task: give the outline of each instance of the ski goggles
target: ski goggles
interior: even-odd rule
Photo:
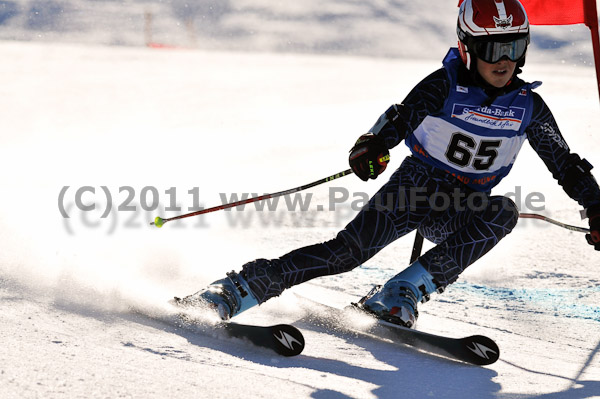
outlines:
[[[529,37],[525,37],[506,42],[484,41],[474,42],[473,49],[477,57],[485,62],[493,64],[496,63],[505,57],[514,62],[520,60],[525,54],[529,41]]]

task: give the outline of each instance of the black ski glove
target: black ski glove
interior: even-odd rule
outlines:
[[[600,251],[600,204],[591,207],[587,209],[587,215],[589,219],[590,230],[590,234],[586,234],[586,238],[589,244],[594,246],[594,250]]]
[[[366,181],[370,178],[374,179],[385,170],[390,158],[389,152],[382,137],[370,133],[361,135],[350,151],[349,163],[352,170],[361,180]]]

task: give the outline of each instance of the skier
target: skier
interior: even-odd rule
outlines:
[[[586,237],[595,250],[600,250],[600,188],[590,172],[592,165],[569,150],[548,107],[539,95],[533,91],[541,82],[527,83],[519,78],[530,39],[528,18],[519,0],[465,0],[461,5],[457,22],[458,48],[451,48],[443,60],[443,66],[416,85],[403,102],[390,107],[367,133],[361,136],[350,151],[349,162],[354,173],[363,180],[374,179],[386,169],[390,150],[404,140],[412,153],[354,219],[330,241],[298,249],[276,259],[257,259],[244,265],[239,273],[231,272],[205,289],[178,301],[183,305],[207,304],[217,309],[222,318],[226,319],[281,294],[285,289],[317,277],[347,272],[364,263],[393,241],[415,230],[437,245],[379,288],[372,289],[361,302],[363,309],[389,321],[408,327],[414,327],[418,315],[417,304],[428,300],[431,293],[441,291],[455,281],[463,271],[489,251],[516,226],[519,214],[516,204],[507,197],[491,195],[491,191],[509,172],[526,138],[566,193],[586,209],[591,231]]]

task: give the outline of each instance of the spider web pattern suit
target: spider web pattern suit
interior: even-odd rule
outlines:
[[[297,249],[277,259],[258,259],[243,265],[242,272],[260,303],[278,295],[285,289],[317,277],[347,272],[362,264],[395,240],[417,229],[423,236],[437,245],[418,259],[442,288],[454,282],[464,270],[488,252],[516,226],[519,212],[516,205],[508,198],[474,190],[451,175],[410,155],[352,221],[330,241]],[[581,160],[578,155],[571,153],[548,107],[539,95],[532,92],[531,120],[525,131],[529,142],[553,175],[572,198],[585,207],[600,203],[600,188],[590,173],[574,182],[568,182],[567,171]],[[439,113],[448,97],[451,81],[447,68],[441,68],[424,79],[412,90],[401,104],[392,106],[380,117],[370,131],[383,137],[388,148],[393,148],[414,132],[427,116]],[[473,77],[461,69],[458,73],[458,85],[473,86]],[[526,83],[516,78],[506,90],[518,90]],[[503,93],[489,94],[496,97]]]

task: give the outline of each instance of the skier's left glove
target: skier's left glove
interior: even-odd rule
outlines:
[[[594,246],[595,250],[600,251],[600,204],[589,207],[587,210],[587,215],[589,219],[590,230],[590,234],[586,234],[586,238],[589,244]]]
[[[370,178],[374,179],[385,170],[390,159],[389,151],[385,145],[383,138],[372,133],[366,133],[359,137],[357,141],[350,151],[349,159],[349,163],[352,170],[361,180],[366,181]]]

